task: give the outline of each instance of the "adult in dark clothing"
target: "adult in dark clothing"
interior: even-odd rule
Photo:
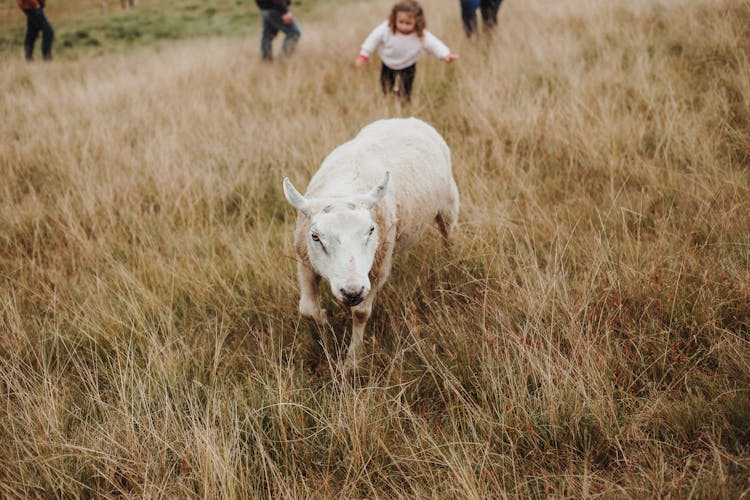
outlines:
[[[483,22],[483,26],[486,31],[490,31],[497,25],[497,13],[503,0],[460,0],[461,10],[461,16],[466,34],[469,38],[477,32],[478,24],[476,11],[479,7]]]
[[[45,0],[17,0],[18,5],[23,11],[27,17],[27,29],[24,41],[25,56],[28,61],[33,60],[33,51],[36,40],[40,31],[42,32],[42,55],[45,60],[50,60],[52,57],[51,49],[54,38],[54,31],[44,14]]]
[[[291,0],[255,0],[261,12],[262,22],[261,51],[262,59],[270,61],[273,59],[272,48],[272,43],[279,31],[284,32],[285,36],[282,46],[282,53],[286,56],[291,55],[294,51],[301,36],[301,32],[289,8]]]

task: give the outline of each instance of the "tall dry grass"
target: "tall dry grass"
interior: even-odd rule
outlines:
[[[414,105],[401,110],[378,95],[376,62],[362,72],[350,67],[358,45],[391,4],[380,0],[314,9],[301,21],[304,39],[293,60],[266,66],[258,61],[257,39],[208,39],[42,65],[5,59],[0,80],[0,355],[0,496],[9,497],[67,496],[230,497],[746,497],[750,488],[750,173],[750,6],[728,0],[506,2],[494,40],[464,41],[455,1],[426,1],[429,28],[462,56],[450,67],[426,56],[418,65]],[[357,380],[342,380],[329,370],[348,340],[349,318],[340,308],[327,329],[299,319],[291,237],[295,214],[282,197],[281,180],[286,174],[302,187],[328,152],[373,119],[412,114],[434,124],[450,144],[462,201],[461,223],[453,250],[446,254],[434,232],[396,261],[393,276],[376,303]]]

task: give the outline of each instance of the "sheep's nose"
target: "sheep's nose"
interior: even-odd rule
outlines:
[[[357,290],[341,288],[340,289],[344,302],[348,306],[354,306],[360,303],[364,300],[363,294],[365,286],[363,286]]]

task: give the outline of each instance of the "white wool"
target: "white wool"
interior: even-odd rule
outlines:
[[[377,291],[382,287],[390,272],[393,254],[416,242],[428,226],[436,222],[448,240],[457,220],[459,208],[458,192],[452,174],[449,148],[438,132],[428,124],[416,118],[380,120],[364,127],[354,139],[336,148],[328,155],[312,178],[303,197],[285,180],[285,193],[290,203],[300,210],[295,236],[301,297],[300,313],[323,321],[326,313],[319,306],[318,283],[322,277],[327,280],[335,297],[346,304],[350,298],[354,323],[352,339],[346,361],[347,369],[356,363],[356,352]]]

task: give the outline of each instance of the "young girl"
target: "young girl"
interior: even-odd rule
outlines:
[[[380,45],[379,54],[382,64],[380,81],[384,94],[392,92],[405,101],[409,101],[415,73],[416,63],[423,48],[448,63],[458,58],[445,44],[425,29],[426,24],[422,7],[414,0],[401,0],[393,6],[388,20],[377,26],[364,42],[354,66],[360,67],[366,64],[375,49]]]

